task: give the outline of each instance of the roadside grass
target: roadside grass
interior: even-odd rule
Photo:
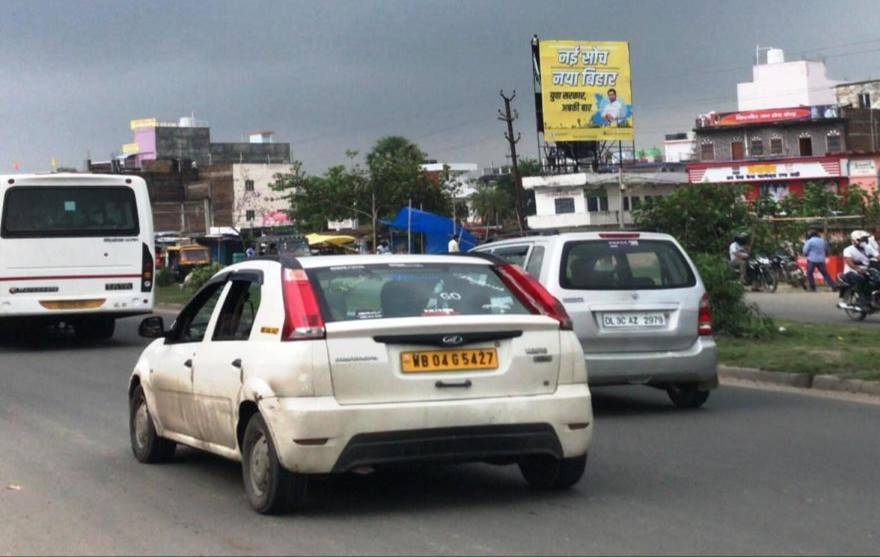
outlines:
[[[180,284],[174,283],[167,286],[156,286],[155,295],[155,305],[182,305],[189,301],[193,294],[190,290],[182,288]]]
[[[880,328],[870,327],[813,324],[776,320],[777,326],[783,329],[768,339],[758,340],[717,337],[720,363],[733,366],[755,368],[766,370],[816,374],[832,374],[844,377],[867,380],[880,380]]]

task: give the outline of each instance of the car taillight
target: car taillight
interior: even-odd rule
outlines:
[[[570,318],[562,304],[551,294],[533,277],[515,265],[507,264],[495,267],[502,281],[524,306],[534,313],[545,315],[558,321],[562,330],[572,330],[573,326]]]
[[[154,261],[147,245],[143,242],[142,247],[142,262],[141,285],[141,292],[149,292],[152,290],[154,274]]]
[[[313,289],[304,270],[284,267],[282,271],[282,287],[285,310],[285,321],[282,336],[282,340],[304,340],[325,338],[324,321]]]
[[[700,302],[698,318],[698,333],[700,336],[711,335],[713,331],[712,329],[711,312],[708,294],[704,294]]]

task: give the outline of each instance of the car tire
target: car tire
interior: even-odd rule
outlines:
[[[254,414],[249,421],[244,434],[242,446],[242,464],[243,482],[248,500],[254,510],[261,514],[279,514],[300,508],[304,505],[308,483],[308,476],[291,473],[280,464],[268,427],[260,414]]]
[[[137,460],[143,463],[154,463],[167,462],[173,459],[176,443],[170,440],[160,437],[157,433],[149,411],[142,386],[138,385],[135,389],[130,399],[130,440],[133,453]]]
[[[677,384],[667,387],[667,392],[670,399],[678,408],[687,409],[692,409],[701,407],[709,397],[710,391],[701,389],[695,384]]]
[[[103,340],[111,338],[114,334],[115,330],[115,319],[111,318],[99,318],[80,321],[74,324],[74,330],[76,337],[82,340]]]
[[[523,477],[530,486],[540,489],[566,489],[576,484],[583,476],[587,460],[587,454],[578,457],[558,459],[547,455],[531,455],[521,458],[518,464]]]

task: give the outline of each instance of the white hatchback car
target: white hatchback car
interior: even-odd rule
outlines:
[[[142,463],[169,460],[177,442],[242,462],[245,490],[252,507],[261,513],[277,512],[302,504],[310,475],[368,470],[382,465],[420,461],[518,463],[527,482],[538,487],[570,487],[582,477],[593,432],[593,417],[583,353],[564,308],[539,283],[518,268],[490,256],[336,256],[250,260],[224,269],[198,292],[166,332],[160,316],[144,319],[139,333],[157,339],[144,350],[131,376],[129,392],[131,441],[134,454]]]

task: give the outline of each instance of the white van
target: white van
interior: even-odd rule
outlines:
[[[117,318],[153,312],[154,236],[149,198],[145,180],[135,176],[78,174],[0,175],[0,324],[20,332],[28,325],[72,325],[80,338],[108,338],[112,336]]]

